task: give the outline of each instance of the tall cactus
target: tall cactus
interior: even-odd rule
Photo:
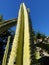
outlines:
[[[18,21],[15,35],[12,47],[11,53],[9,59],[8,65],[30,65],[31,60],[30,57],[30,34],[29,27],[30,29],[29,23],[29,19],[27,9],[24,3],[23,2],[20,6],[18,18]]]
[[[9,45],[10,42],[10,39],[11,35],[10,37],[9,35],[7,43],[4,54],[3,58],[2,65],[6,65],[7,63],[7,59],[9,48],[10,43]]]

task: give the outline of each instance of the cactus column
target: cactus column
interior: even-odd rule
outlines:
[[[30,25],[29,27],[29,22],[28,13],[26,8],[24,4],[23,3],[24,13],[24,44],[23,57],[23,65],[30,65],[31,60],[30,59],[30,33],[29,29]]]
[[[8,40],[5,50],[3,59],[2,64],[3,65],[7,65],[7,60],[9,48],[10,43],[10,39],[11,35],[10,37],[9,35]]]
[[[23,2],[20,6],[18,17],[18,20],[16,30],[15,36],[13,42],[11,53],[9,59],[8,65],[30,65],[31,60],[30,59],[30,35],[29,28],[30,30],[29,22],[28,13],[26,7],[24,3]]]

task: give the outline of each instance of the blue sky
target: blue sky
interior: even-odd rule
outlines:
[[[0,14],[4,15],[3,16],[3,19],[6,20],[13,18],[17,18],[20,4],[23,2],[25,3],[28,8],[30,8],[30,15],[32,22],[32,27],[33,27],[35,31],[39,31],[46,34],[47,35],[49,35],[49,0],[0,0]],[[14,29],[14,28],[13,27],[13,29]]]

